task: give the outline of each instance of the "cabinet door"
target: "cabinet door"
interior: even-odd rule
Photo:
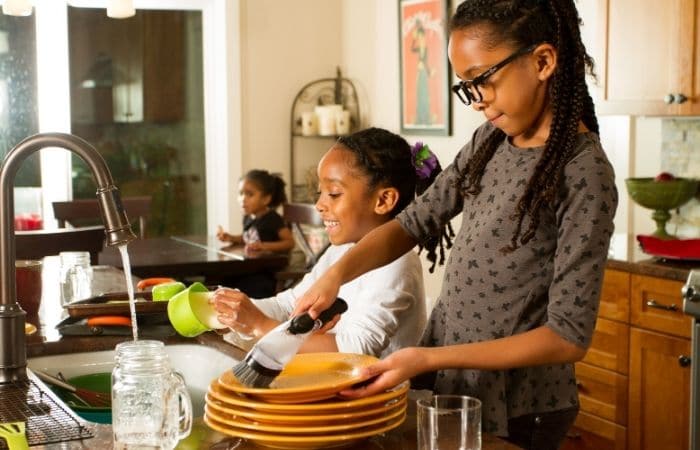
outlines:
[[[700,115],[700,27],[700,0],[695,0],[694,9],[693,13],[684,18],[685,20],[684,26],[694,29],[696,32],[694,41],[695,43],[695,53],[692,61],[686,62],[687,67],[694,67],[694,71],[684,71],[684,75],[688,76],[691,72],[694,78],[685,82],[692,84],[692,90],[690,95],[688,95],[689,99],[686,103],[681,106],[683,114],[692,115]]]
[[[616,320],[622,322],[629,322],[630,273],[615,270],[607,269],[605,271],[601,294],[599,312],[599,316],[607,319]]]
[[[599,105],[599,112],[617,114],[647,114],[670,115],[683,113],[689,104],[665,103],[666,95],[682,93],[688,97],[692,96],[694,44],[695,33],[692,24],[695,17],[695,0],[665,0],[662,5],[656,0],[607,0],[607,16],[598,16],[607,18],[607,38],[605,42],[605,72],[603,76],[603,101]]]
[[[143,116],[146,121],[160,123],[177,122],[183,120],[185,113],[185,74],[183,69],[186,65],[185,56],[185,13],[181,11],[150,11],[148,15],[143,16]]]
[[[628,424],[630,449],[649,450],[684,450],[688,449],[689,427],[690,368],[679,363],[679,356],[690,354],[690,340],[639,329],[632,327],[630,333],[630,359]]]
[[[692,319],[682,312],[682,296],[681,292],[682,282],[647,276],[632,274],[631,279],[631,324],[644,328],[683,337],[690,338],[692,327]]]

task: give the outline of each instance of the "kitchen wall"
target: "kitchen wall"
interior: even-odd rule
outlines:
[[[298,90],[307,83],[315,79],[335,76],[336,67],[342,63],[342,40],[341,0],[298,0],[290,1],[268,0],[242,0],[241,5],[241,86],[242,146],[243,150],[242,167],[243,172],[255,168],[262,168],[274,172],[282,172],[289,181],[290,119],[292,103]]]
[[[661,119],[661,169],[677,176],[696,178],[700,178],[700,128],[700,118],[680,118],[676,119]],[[675,215],[669,227],[679,235],[694,238],[700,237],[700,203],[696,198],[680,208],[680,213]]]

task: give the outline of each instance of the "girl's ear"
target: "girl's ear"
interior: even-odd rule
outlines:
[[[399,199],[399,193],[397,189],[393,187],[386,188],[381,188],[377,191],[376,202],[374,209],[374,212],[379,215],[383,215],[388,214],[393,210]]]
[[[272,199],[272,195],[270,194],[265,194],[264,196],[263,194],[262,200],[263,202],[266,207],[269,207],[270,204]]]
[[[556,69],[558,56],[557,51],[550,43],[543,43],[535,48],[533,55],[535,60],[538,77],[541,81],[545,81],[551,77]]]

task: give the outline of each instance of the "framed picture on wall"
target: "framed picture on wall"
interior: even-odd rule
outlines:
[[[435,135],[451,135],[451,102],[450,98],[446,27],[449,7],[449,0],[399,0],[400,68],[401,130],[402,134]]]

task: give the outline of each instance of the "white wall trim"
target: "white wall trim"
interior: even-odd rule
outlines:
[[[67,9],[64,3],[53,0],[36,0],[35,5],[35,16],[37,59],[37,92],[39,132],[60,132],[69,133],[71,124],[68,55]],[[57,224],[53,218],[52,202],[72,198],[71,167],[71,154],[65,149],[41,149],[40,157],[42,192],[42,204],[45,228],[56,228]]]
[[[215,234],[216,226],[221,225],[227,229],[231,229],[232,224],[242,220],[231,211],[232,198],[241,170],[242,148],[241,141],[240,34],[239,18],[240,6],[239,0],[213,0],[203,11],[204,109],[205,119],[206,159],[207,225],[208,234]]]

